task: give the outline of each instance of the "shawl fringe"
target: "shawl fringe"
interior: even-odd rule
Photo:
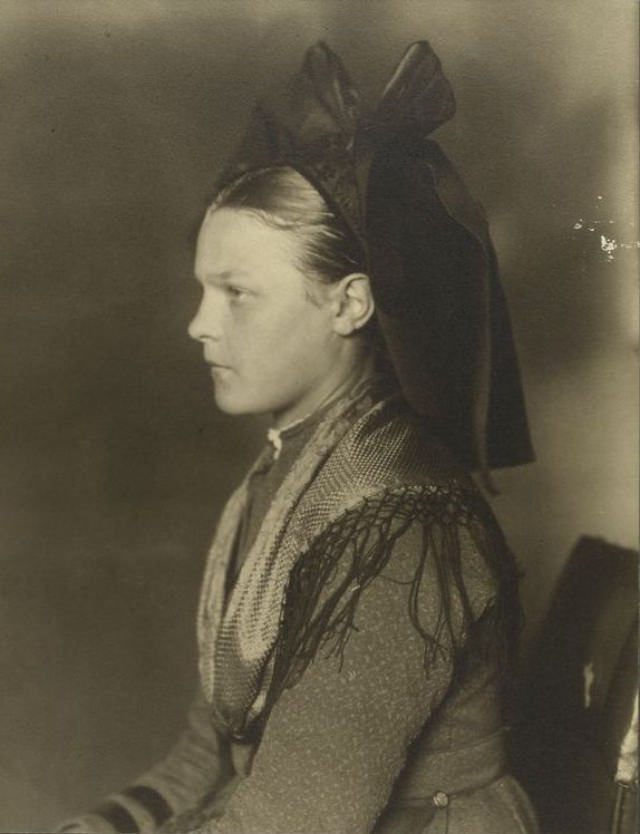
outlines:
[[[356,614],[361,594],[386,567],[396,542],[415,522],[422,526],[422,546],[408,592],[408,616],[424,643],[424,672],[437,655],[454,655],[454,673],[459,675],[470,639],[485,657],[492,656],[503,671],[512,659],[521,622],[517,591],[518,575],[515,562],[491,510],[479,493],[456,486],[422,485],[388,489],[374,498],[365,498],[354,508],[347,510],[320,535],[292,569],[282,607],[278,641],[274,649],[272,678],[261,725],[284,689],[294,686],[316,656],[334,657],[342,669],[345,649],[353,631],[357,631]],[[495,581],[496,594],[479,616],[474,614],[464,581],[459,530],[465,528]],[[432,560],[437,578],[440,604],[433,629],[429,630],[421,620],[419,606],[427,560]]]

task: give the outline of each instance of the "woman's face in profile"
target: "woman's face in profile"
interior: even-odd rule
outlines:
[[[313,303],[309,298],[305,276],[299,269],[299,243],[291,232],[271,227],[256,215],[236,209],[221,208],[207,214],[198,237],[195,260],[195,275],[203,290],[201,304],[189,328],[189,335],[202,343],[204,355],[213,379],[216,402],[220,409],[231,414],[274,413],[278,424],[284,425],[314,409],[328,378],[335,374],[336,363],[342,361],[340,338],[333,331],[329,293],[315,290]]]

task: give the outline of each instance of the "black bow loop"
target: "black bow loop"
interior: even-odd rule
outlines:
[[[322,103],[333,121],[345,138],[347,145],[352,145],[360,118],[360,95],[350,78],[340,58],[322,41],[309,48],[306,54],[303,71],[311,80],[317,97]]]
[[[372,120],[372,126],[379,138],[390,140],[398,137],[422,139],[455,115],[456,104],[452,88],[442,70],[440,61],[427,41],[420,41],[413,44],[408,48],[384,90]]]

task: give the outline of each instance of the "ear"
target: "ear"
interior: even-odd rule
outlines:
[[[364,327],[374,313],[375,305],[371,291],[369,277],[363,273],[351,273],[330,286],[332,321],[334,332],[343,336],[351,335]]]

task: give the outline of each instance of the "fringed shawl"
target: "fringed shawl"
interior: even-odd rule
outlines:
[[[282,689],[293,685],[319,650],[336,656],[338,664],[356,620],[359,596],[383,570],[399,537],[413,524],[421,525],[423,546],[411,584],[407,614],[425,641],[425,667],[436,651],[455,654],[472,632],[474,623],[482,614],[491,614],[490,648],[503,656],[515,631],[518,615],[516,570],[496,521],[471,480],[397,395],[381,399],[370,387],[338,400],[324,417],[277,492],[239,574],[225,609],[223,603],[225,576],[247,493],[246,479],[232,497],[224,513],[209,556],[199,611],[200,668],[204,692],[212,707],[214,720],[238,739],[255,739]],[[462,578],[460,530],[464,527],[494,578],[495,594],[488,612],[474,612]],[[441,603],[434,628],[428,632],[420,621],[418,601],[427,558],[435,565]]]

